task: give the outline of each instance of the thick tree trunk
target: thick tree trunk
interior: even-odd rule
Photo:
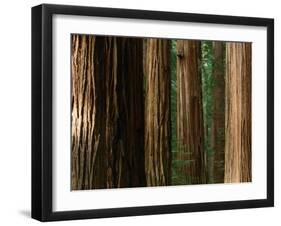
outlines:
[[[81,189],[88,188],[90,183],[90,176],[93,172],[92,167],[96,157],[99,146],[100,138],[99,133],[93,133],[100,129],[95,123],[95,119],[97,112],[95,96],[96,95],[94,87],[96,81],[92,75],[94,74],[94,64],[93,66],[94,57],[95,37],[80,36],[74,35],[72,37],[72,165],[71,163],[72,171],[72,189]]]
[[[169,63],[170,41],[159,39],[148,39],[146,42],[146,59],[147,57],[146,66],[146,86],[145,109],[145,163],[147,186],[154,186],[169,185],[171,176],[171,166],[170,131],[170,67]]]
[[[179,153],[178,158],[184,162],[181,169],[183,175],[185,175],[185,184],[200,184],[206,182],[204,158],[204,137],[203,118],[202,95],[201,81],[200,58],[200,42],[196,41],[178,40],[177,43],[177,114],[177,133],[178,151]]]
[[[225,109],[226,113],[225,118],[225,182],[251,182],[251,43],[226,43],[226,64],[227,70],[225,83],[226,101]]]
[[[99,37],[80,35],[73,35],[72,38],[72,189],[77,190],[83,189],[102,188],[144,186],[145,182],[144,163],[139,159],[144,159],[143,140],[143,113],[144,115],[142,100],[143,96],[142,91],[142,66],[139,66],[139,59],[142,59],[142,43],[140,39],[121,39],[109,37]]]
[[[213,89],[213,109],[211,133],[211,147],[213,151],[213,183],[224,183],[224,160],[225,156],[224,149],[224,142],[225,114],[224,108],[225,102],[225,84],[224,79],[225,75],[224,71],[224,46],[223,42],[213,42],[213,52],[214,56],[213,73],[213,80],[214,84]]]
[[[143,84],[143,67],[142,63],[143,57],[143,40],[135,38],[118,38],[118,45],[121,51],[118,51],[118,59],[120,62],[118,65],[118,81],[117,90],[118,94],[119,118],[118,124],[120,133],[120,147],[123,147],[120,151],[122,157],[119,163],[119,168],[120,178],[124,179],[116,187],[139,187],[146,186],[144,158],[144,107]]]

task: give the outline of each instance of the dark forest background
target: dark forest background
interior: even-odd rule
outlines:
[[[221,183],[251,182],[251,43],[245,43],[210,41],[115,37],[86,35],[72,35],[72,123],[71,186],[72,190],[108,188]]]

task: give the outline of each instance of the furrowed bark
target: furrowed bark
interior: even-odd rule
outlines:
[[[143,96],[142,91],[142,76],[143,78],[142,66],[137,63],[142,59],[142,42],[138,39],[122,39],[110,37],[99,37],[80,35],[73,35],[72,40],[72,156],[72,190],[99,188],[107,188],[141,186],[145,186],[144,165],[143,161],[139,162],[139,160],[144,159],[143,140],[143,107],[142,100]]]
[[[200,59],[200,42],[196,41],[178,40],[177,43],[177,115],[177,130],[178,160],[183,161],[182,167],[180,169],[182,175],[185,175],[185,184],[200,184],[206,182],[204,152],[204,132],[202,98],[201,82]]]
[[[118,94],[119,118],[118,124],[120,127],[120,147],[123,147],[120,151],[122,157],[119,162],[120,169],[118,173],[122,172],[122,180],[119,181],[118,187],[127,187],[146,186],[144,159],[144,107],[143,84],[143,67],[142,63],[143,57],[143,40],[140,38],[117,38],[117,42],[119,47],[118,56],[119,61],[118,68],[118,83],[117,90]]]
[[[225,182],[233,183],[236,182],[251,182],[251,43],[226,43],[226,65],[227,70],[225,83],[226,99],[225,112],[226,110],[225,121]]]
[[[97,151],[97,146],[91,147],[96,143],[98,143],[99,137],[93,135],[93,132],[96,127],[94,118],[96,113],[95,94],[93,87],[95,82],[92,76],[94,70],[93,59],[94,55],[95,37],[90,37],[73,35],[72,38],[72,165],[71,163],[72,171],[72,189],[82,189],[89,186],[90,165],[92,160],[95,159],[95,155]]]
[[[145,160],[146,180],[148,186],[154,186],[169,185],[171,182],[171,168],[170,127],[170,67],[169,63],[170,55],[170,41],[161,39],[148,39],[146,42],[146,85],[145,108]]]

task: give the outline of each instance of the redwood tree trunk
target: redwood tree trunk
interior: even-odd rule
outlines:
[[[225,182],[247,182],[251,181],[251,43],[226,43],[226,61],[227,65],[226,84],[225,88],[226,94],[226,102],[225,109],[226,113],[225,118]]]
[[[145,108],[145,163],[147,186],[170,185],[171,171],[170,124],[170,67],[169,63],[170,41],[161,39],[148,39],[146,42],[146,85]]]
[[[204,158],[204,138],[202,96],[200,60],[200,42],[196,41],[178,40],[177,43],[177,114],[177,142],[179,155],[177,159],[183,161],[181,172],[185,176],[186,184],[200,184],[206,182]]]
[[[135,38],[118,38],[118,45],[121,51],[118,51],[118,60],[120,61],[118,65],[118,81],[117,88],[118,96],[119,118],[118,124],[119,128],[120,143],[121,151],[120,149],[121,164],[119,161],[119,168],[120,177],[124,179],[116,187],[141,187],[146,185],[144,158],[144,108],[143,85],[143,67],[142,63],[143,57],[143,40]]]
[[[143,138],[143,113],[144,115],[142,100],[143,96],[142,92],[142,81],[143,77],[142,66],[138,64],[142,56],[142,41],[139,39],[125,39],[109,37],[99,37],[80,35],[73,35],[72,38],[72,189],[77,190],[83,189],[102,188],[144,186],[145,182],[144,163],[140,160],[144,159]]]
[[[90,183],[90,174],[94,173],[91,167],[96,158],[98,148],[99,148],[100,137],[98,133],[93,133],[99,129],[95,122],[95,117],[97,113],[94,88],[96,80],[93,78],[94,70],[94,65],[93,65],[95,41],[96,41],[94,37],[81,36],[73,35],[72,38],[72,160],[71,164],[72,174],[72,189],[81,189],[88,188]]]
[[[225,113],[224,109],[225,101],[225,84],[224,80],[225,75],[224,64],[224,53],[225,53],[224,49],[223,42],[213,42],[213,52],[214,56],[213,77],[214,84],[213,89],[213,113],[212,117],[211,140],[211,147],[213,151],[213,183],[224,183],[224,161],[225,155],[224,150],[224,146],[225,138],[224,140],[225,117]]]

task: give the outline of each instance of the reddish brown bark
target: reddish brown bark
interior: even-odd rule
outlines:
[[[146,42],[146,83],[145,106],[145,164],[147,185],[151,186],[170,185],[171,160],[170,139],[170,67],[169,63],[170,41],[161,39],[148,39]]]
[[[202,95],[201,81],[200,58],[200,41],[177,40],[177,45],[177,118],[177,142],[179,155],[177,156],[179,160],[183,160],[184,163],[181,169],[181,174],[185,175],[185,184],[198,184],[205,183],[206,180],[204,158],[204,131],[203,118]]]
[[[73,35],[72,38],[72,189],[76,190],[85,189],[141,186],[145,186],[143,135],[143,105],[142,82],[143,76],[142,65],[139,65],[139,60],[142,59],[142,39],[125,39],[109,37],[99,37],[80,35]]]
[[[226,44],[226,63],[227,67],[225,92],[226,90],[226,101],[225,110],[226,111],[225,122],[225,182],[247,182],[251,181],[251,43],[229,43]]]

